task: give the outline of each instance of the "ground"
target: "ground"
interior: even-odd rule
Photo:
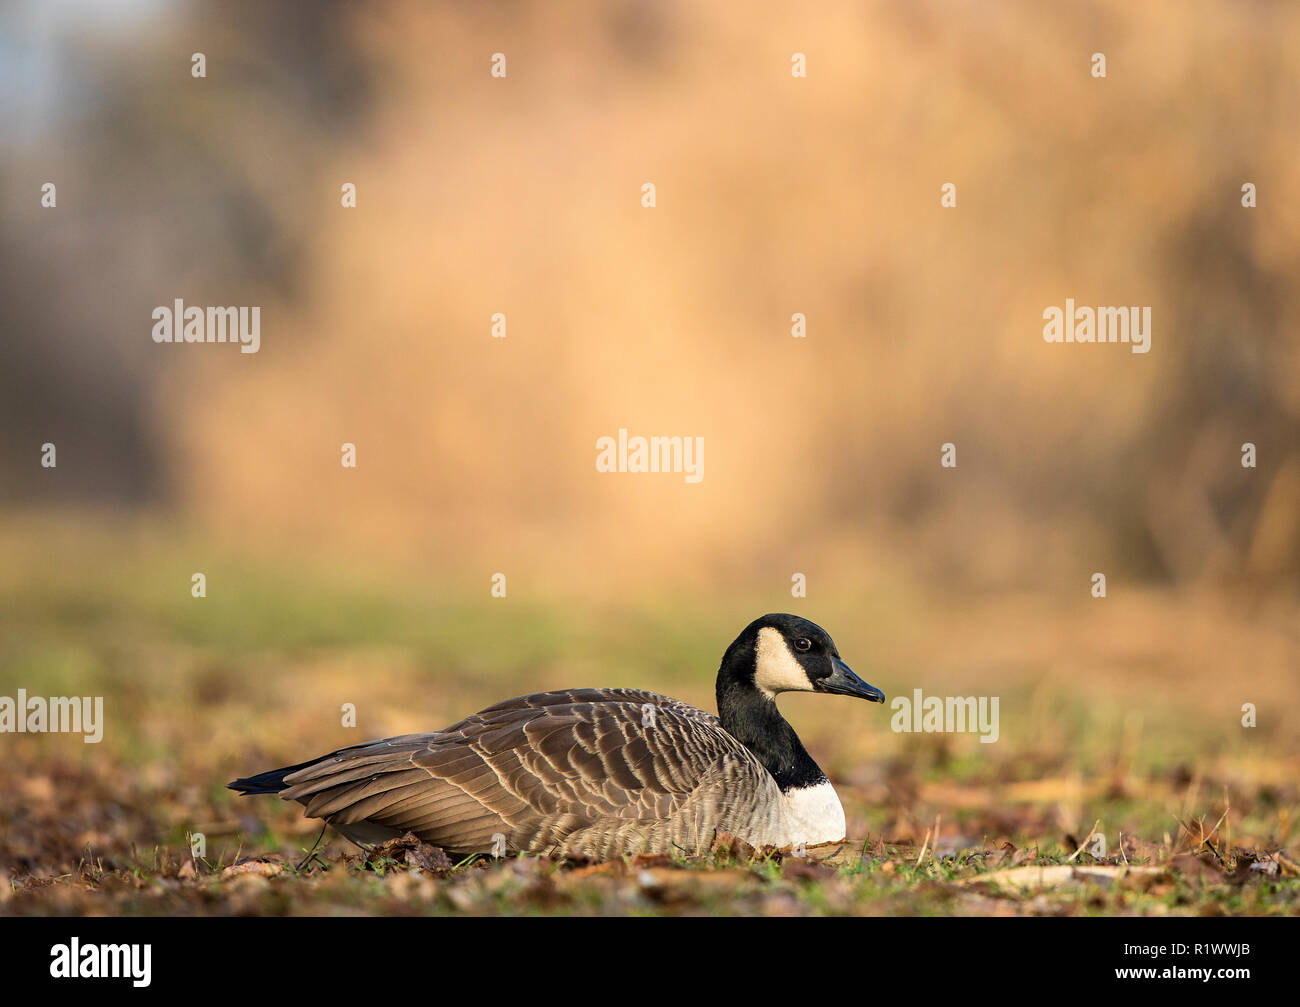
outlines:
[[[636,858],[600,865],[474,858],[457,862],[410,837],[364,858],[356,848],[301,817],[299,808],[270,797],[240,798],[225,788],[227,781],[376,737],[436,728],[508,695],[574,685],[645,685],[711,709],[712,678],[722,649],[749,618],[778,607],[778,598],[658,599],[637,605],[510,597],[354,575],[228,556],[209,563],[207,598],[191,598],[189,549],[93,535],[66,548],[14,533],[0,542],[7,560],[0,578],[0,694],[103,695],[105,735],[97,745],[70,735],[0,735],[0,912],[7,914],[1265,914],[1300,914],[1295,825],[1300,807],[1300,765],[1294,741],[1295,612],[1152,591],[1106,612],[1006,599],[957,605],[898,595],[794,609],[826,625],[857,672],[891,694],[1000,694],[1000,738],[895,732],[890,709],[828,696],[786,697],[782,708],[838,787],[849,820],[850,842],[805,852],[752,851],[724,836],[703,859]],[[1244,701],[1257,704],[1258,726],[1243,726]]]

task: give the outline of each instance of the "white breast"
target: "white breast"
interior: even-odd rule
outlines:
[[[825,781],[813,786],[784,792],[784,797],[791,826],[791,842],[796,845],[801,841],[809,846],[840,841],[847,837],[846,820],[842,806],[830,782]]]

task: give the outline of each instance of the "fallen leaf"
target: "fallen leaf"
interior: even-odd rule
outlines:
[[[745,841],[723,830],[717,830],[711,849],[712,853],[723,853],[741,860],[750,860],[754,859],[756,852],[755,848]]]
[[[1179,872],[1186,877],[1208,884],[1215,884],[1222,883],[1225,879],[1224,873],[1216,864],[1212,855],[1208,853],[1200,854],[1182,853],[1173,857],[1169,862],[1168,867]]]
[[[1155,875],[1161,873],[1162,868],[1137,866],[1075,865],[1061,865],[1027,866],[1013,867],[962,879],[956,883],[961,885],[988,884],[1031,890],[1059,887],[1074,882],[1095,882],[1107,887],[1115,881],[1128,876]]]
[[[285,873],[289,867],[283,860],[268,858],[264,859],[250,858],[238,862],[224,869],[221,876],[226,879],[245,876],[268,878]]]

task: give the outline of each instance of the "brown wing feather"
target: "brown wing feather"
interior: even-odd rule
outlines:
[[[707,844],[714,828],[737,826],[731,819],[755,814],[747,805],[758,795],[770,800],[776,790],[774,782],[748,751],[723,730],[717,718],[682,702],[641,690],[583,689],[528,695],[496,704],[442,731],[382,740],[333,753],[286,777],[282,797],[303,803],[309,816],[322,817],[349,835],[348,827],[363,822],[366,836],[413,833],[454,853],[490,852],[497,834],[505,837],[507,850],[605,856],[628,849],[667,850],[675,846]],[[654,706],[654,726],[642,726],[645,705]],[[743,807],[730,808],[728,791],[741,795]]]

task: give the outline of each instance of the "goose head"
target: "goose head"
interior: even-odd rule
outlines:
[[[795,615],[774,613],[763,616],[749,625],[731,645],[724,655],[717,682],[720,705],[725,692],[734,695],[736,689],[751,689],[769,701],[784,692],[815,692],[856,697],[884,704],[884,692],[858,677],[842,658],[829,634],[814,623]]]
[[[804,748],[795,731],[778,712],[775,697],[784,692],[815,692],[856,697],[879,703],[886,701],[882,691],[859,678],[841,658],[832,638],[816,624],[800,617],[787,614],[768,614],[750,624],[725,652],[719,672],[716,691],[722,727],[749,750],[769,773],[783,796],[785,831],[777,845],[804,843],[811,845],[840,841],[847,833],[844,810],[828,778]]]

